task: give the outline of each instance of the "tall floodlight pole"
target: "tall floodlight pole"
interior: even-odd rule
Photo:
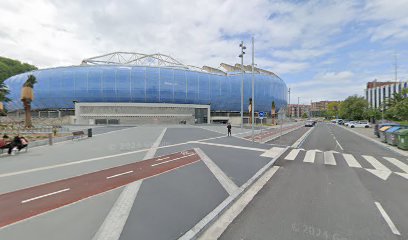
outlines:
[[[254,37],[252,37],[252,76],[251,74],[252,80],[252,142],[254,142],[254,116],[255,108],[254,85]]]
[[[241,59],[241,70],[242,74],[241,81],[241,113],[240,111],[241,117],[241,130],[243,127],[243,120],[244,98],[244,73],[243,62],[243,58],[245,53],[244,51],[246,48],[243,43],[243,41],[241,41],[240,45],[239,45],[241,49],[241,54],[239,56]]]

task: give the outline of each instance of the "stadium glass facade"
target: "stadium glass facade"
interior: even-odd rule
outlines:
[[[32,104],[32,109],[74,109],[74,101],[83,102],[135,102],[146,103],[211,104],[211,111],[240,111],[241,97],[241,84],[242,74],[238,72],[225,75],[213,73],[168,67],[104,65],[81,66],[63,67],[39,70],[14,76],[4,81],[11,91],[9,97],[12,101],[6,104],[6,109],[15,110],[23,108],[20,98],[21,87],[29,74],[34,74],[39,82],[34,86],[35,98]],[[270,111],[273,99],[278,109],[287,103],[287,88],[285,83],[279,78],[274,75],[255,73],[255,111]],[[251,73],[244,73],[244,111],[246,111],[251,95]]]

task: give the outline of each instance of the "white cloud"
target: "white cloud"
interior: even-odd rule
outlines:
[[[169,1],[127,0],[115,1],[105,0],[73,1],[51,0],[3,0],[0,6],[0,43],[1,55],[31,63],[43,68],[65,65],[75,65],[80,63],[82,59],[115,51],[132,51],[146,53],[161,53],[168,54],[187,64],[200,66],[207,65],[217,67],[222,61],[233,64],[239,62],[239,42],[244,39],[248,48],[244,64],[250,64],[250,36],[255,35],[256,51],[256,62],[258,66],[275,72],[288,82],[295,82],[305,100],[310,93],[313,98],[342,98],[362,90],[362,82],[381,74],[376,72],[379,65],[389,64],[392,68],[392,50],[380,51],[374,48],[372,51],[348,49],[352,44],[370,39],[380,45],[383,40],[405,42],[408,38],[406,8],[408,0],[372,0],[363,2],[349,1],[283,1],[255,0],[249,1],[219,0],[197,1],[179,0]],[[344,60],[339,56],[344,52],[349,53]],[[305,81],[306,76],[315,76],[309,81]],[[296,79],[285,79],[286,74]],[[401,57],[401,69],[405,65]],[[352,28],[355,32],[350,33],[348,28]]]

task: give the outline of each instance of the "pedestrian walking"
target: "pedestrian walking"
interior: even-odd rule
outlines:
[[[228,123],[227,128],[228,132],[228,136],[231,136],[231,128],[232,128],[230,123]]]

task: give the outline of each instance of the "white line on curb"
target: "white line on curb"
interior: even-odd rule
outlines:
[[[178,240],[186,240],[195,239],[206,229],[222,215],[237,199],[239,197],[251,186],[252,186],[254,182],[262,176],[276,161],[278,159],[286,152],[289,147],[286,147],[279,156],[275,159],[273,159],[269,162],[266,165],[256,172],[257,173],[253,176],[245,183],[232,195],[228,197],[213,210],[208,214],[199,222],[182,236]]]
[[[225,211],[225,213],[221,215],[219,219],[202,234],[198,239],[218,239],[227,228],[233,221],[243,210],[252,200],[254,197],[271,178],[275,174],[279,168],[278,166],[274,166],[268,170],[265,174],[254,183],[252,187],[239,198],[229,209]]]
[[[294,148],[299,148],[303,142],[308,136],[312,131],[314,129],[313,127],[310,129],[297,140],[292,146]]]

